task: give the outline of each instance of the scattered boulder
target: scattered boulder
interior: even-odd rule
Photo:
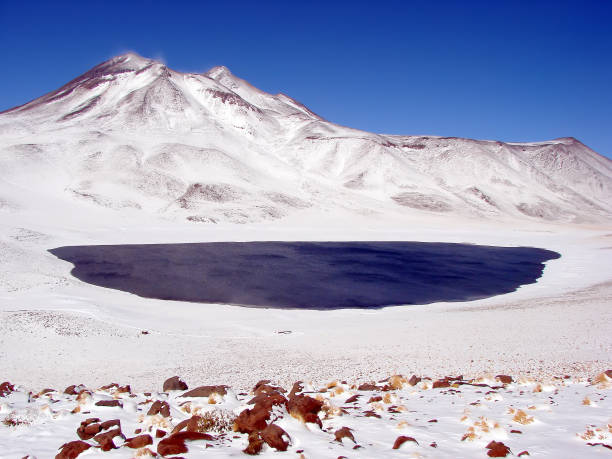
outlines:
[[[264,442],[259,433],[260,432],[250,432],[248,439],[249,443],[247,447],[242,451],[246,454],[252,455],[256,455],[260,453],[263,447]]]
[[[174,391],[178,391],[187,390],[188,388],[187,384],[183,381],[177,376],[173,376],[165,381],[163,384],[163,392]]]
[[[392,449],[398,449],[406,442],[410,441],[416,443],[418,446],[418,444],[417,440],[412,437],[406,436],[399,436],[395,441],[393,446]]]
[[[505,457],[511,453],[510,448],[501,442],[492,441],[485,447],[490,451],[486,452],[489,457]]]
[[[60,447],[60,451],[55,457],[55,459],[74,459],[78,457],[81,453],[91,448],[91,445],[83,441],[78,440],[66,443]]]
[[[530,455],[528,451],[526,450],[521,452],[516,456],[520,457],[524,456],[528,456]]]
[[[115,420],[110,420],[102,422],[100,425],[102,430],[106,430],[111,428],[112,427],[118,427],[120,431],[121,429],[121,421],[118,419],[113,419]]]
[[[287,409],[290,415],[307,423],[315,423],[322,427],[322,424],[318,414],[324,403],[306,395],[297,395],[291,398],[290,398],[287,404]]]
[[[114,443],[113,439],[118,436],[125,440],[124,436],[119,428],[95,435],[92,439],[98,443],[102,451],[109,451],[118,447]]]
[[[14,385],[7,381],[6,381],[0,384],[0,397],[5,397],[9,394],[15,390]]]
[[[241,412],[235,420],[233,425],[233,429],[235,432],[248,433],[258,432],[266,428],[268,419],[270,418],[271,407],[267,409],[261,406],[256,405],[253,409],[246,409]]]
[[[408,380],[408,384],[412,386],[414,386],[420,382],[421,382],[421,378],[416,376],[417,375],[412,375],[410,379]]]
[[[346,403],[352,403],[358,401],[358,398],[362,395],[356,394],[348,398],[345,402]]]
[[[441,380],[437,380],[433,382],[432,388],[436,389],[437,388],[443,388],[450,387],[450,384],[448,380],[447,379],[443,379]]]
[[[96,406],[109,407],[118,407],[122,408],[123,407],[122,403],[118,400],[101,400],[95,403]]]
[[[380,390],[381,388],[371,383],[363,383],[365,384],[361,384],[358,388],[358,390],[363,391],[373,391]]]
[[[275,424],[269,424],[265,429],[260,432],[261,437],[263,441],[273,448],[279,451],[286,451],[290,443],[290,438],[288,434],[280,427]]]
[[[291,390],[289,394],[289,398],[290,398],[294,396],[303,391],[303,386],[302,381],[298,381],[294,383]]]
[[[335,441],[340,442],[342,442],[343,437],[344,438],[348,438],[353,441],[356,445],[356,443],[355,439],[350,428],[346,427],[342,427],[335,432]]]
[[[183,397],[209,397],[214,394],[217,394],[223,396],[227,394],[227,390],[226,389],[230,386],[220,385],[210,385],[208,386],[200,386],[180,396]]]
[[[170,408],[168,402],[156,400],[152,405],[146,414],[151,416],[153,415],[160,414],[161,416],[166,418],[170,416]]]
[[[124,445],[130,448],[137,449],[153,444],[153,440],[151,436],[147,434],[143,434],[145,435],[141,435],[127,439]]]
[[[101,420],[98,418],[89,418],[84,421],[82,421],[79,427],[76,432],[81,440],[87,440],[92,438],[102,430],[101,424],[97,423]]]
[[[165,456],[175,454],[187,453],[188,449],[185,443],[187,441],[210,440],[214,439],[211,435],[197,432],[179,432],[160,441],[157,447],[157,451],[160,455]]]
[[[505,375],[497,375],[495,376],[496,380],[497,380],[504,384],[510,384],[513,382],[513,378],[511,376]]]

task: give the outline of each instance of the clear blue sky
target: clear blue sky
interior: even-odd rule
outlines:
[[[265,91],[287,93],[332,122],[374,132],[402,134],[428,134],[519,141],[543,140],[572,135],[607,157],[612,156],[612,1],[493,1],[479,2],[391,1],[311,2],[283,1],[181,2],[116,2],[110,1],[48,2],[0,0],[0,110],[21,104],[54,89],[102,61],[127,50],[164,59],[172,69],[200,72],[220,63]]]

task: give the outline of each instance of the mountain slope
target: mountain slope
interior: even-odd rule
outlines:
[[[259,90],[221,66],[201,75],[173,71],[161,63],[129,53],[106,61],[51,93],[0,114],[0,211],[10,212],[29,203],[14,196],[32,194],[75,206],[97,206],[149,213],[167,218],[203,222],[246,222],[280,218],[307,208],[325,210],[342,209],[365,214],[383,213],[416,215],[425,213],[492,219],[530,219],[566,222],[609,222],[612,215],[612,162],[571,137],[536,143],[508,143],[428,136],[378,135],[339,126],[325,120],[284,94],[271,95]]]

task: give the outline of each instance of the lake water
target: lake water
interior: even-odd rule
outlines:
[[[129,292],[143,297],[206,303],[223,303],[257,307],[315,309],[354,308],[374,308],[395,305],[424,304],[445,301],[463,301],[489,297],[514,291],[521,285],[533,283],[541,276],[546,261],[559,258],[559,254],[543,249],[523,247],[498,247],[463,244],[413,242],[219,242],[211,243],[69,246],[50,250],[56,257],[74,264],[72,275],[88,284]]]

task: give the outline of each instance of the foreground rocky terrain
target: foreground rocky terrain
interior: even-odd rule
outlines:
[[[110,384],[95,389],[73,384],[63,390],[45,389],[33,392],[6,382],[0,384],[0,448],[3,458],[41,458],[72,459],[78,457],[222,457],[248,455],[274,456],[282,452],[293,457],[449,457],[607,457],[612,449],[612,374],[610,370],[590,378],[577,378],[561,375],[546,381],[506,375],[492,375],[471,379],[461,376],[436,379],[413,375],[409,378],[396,375],[377,382],[355,383],[333,381],[320,387],[298,381],[288,390],[266,380],[258,382],[251,390],[241,391],[222,385],[190,387],[178,377],[168,378],[160,389],[147,392],[133,392],[129,385]]]

